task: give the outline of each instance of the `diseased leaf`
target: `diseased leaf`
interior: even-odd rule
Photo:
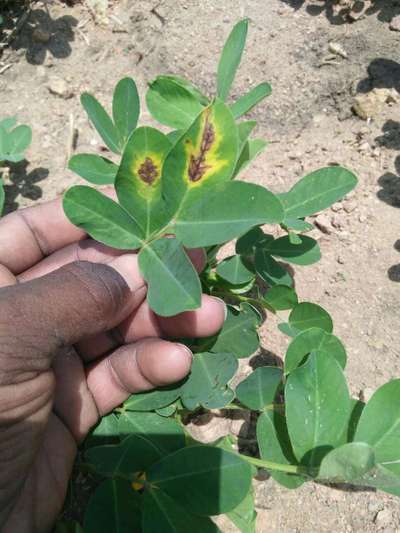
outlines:
[[[142,525],[143,529],[143,533],[187,533],[189,523],[191,533],[216,533],[220,532],[217,526],[212,522],[210,518],[197,516],[187,512],[177,501],[173,499],[164,492],[156,489],[149,489],[144,493],[143,508],[143,520]]]
[[[293,287],[293,280],[289,272],[285,269],[263,249],[257,248],[255,255],[255,268],[258,275],[267,283],[272,286],[277,285],[285,285],[289,287]]]
[[[276,311],[283,310],[291,309],[298,304],[298,298],[296,293],[294,289],[285,285],[275,285],[268,289],[262,300],[264,301],[271,307]]]
[[[296,336],[289,346],[285,358],[285,373],[289,373],[300,365],[308,354],[316,350],[336,359],[340,366],[344,368],[346,364],[346,352],[344,347],[340,340],[335,336],[317,327],[312,327],[303,331]]]
[[[229,108],[218,99],[211,105],[205,108],[171,149],[165,161],[162,178],[163,194],[172,213],[179,213],[189,200],[192,202],[196,199],[200,199],[206,191],[216,185],[230,180],[236,160],[238,147],[238,137],[237,128]]]
[[[187,409],[194,410],[201,406],[208,408],[222,408],[233,400],[233,396],[226,386],[229,381],[234,375],[238,367],[237,359],[229,353],[201,353],[194,356],[191,372],[188,379],[182,387],[181,398],[182,403]]]
[[[161,177],[164,160],[171,146],[169,139],[162,133],[154,128],[146,127],[140,127],[131,135],[125,148],[115,182],[115,186],[119,202],[124,208],[129,213],[138,221],[146,237],[166,224],[170,218],[161,195]]]
[[[229,181],[230,182],[217,186],[206,192],[198,201],[187,203],[177,218],[175,228],[177,237],[188,247],[209,246],[226,242],[247,231],[252,227],[259,224],[279,222],[283,213],[280,203],[272,193],[263,187],[250,183]],[[232,205],[236,206],[234,211]]]
[[[345,378],[342,370],[335,359],[322,356],[319,352],[312,352],[306,363],[293,371],[287,378],[285,393],[286,416],[288,429],[295,456],[301,463],[312,467],[318,466],[325,455],[334,448],[344,443],[343,438],[348,423],[350,410],[350,398]]]
[[[237,119],[248,112],[266,97],[271,95],[272,91],[271,85],[265,82],[259,84],[237,100],[234,104],[231,105],[231,108],[234,118]]]
[[[201,301],[201,284],[195,268],[178,240],[174,238],[163,238],[144,245],[139,254],[139,265],[141,273],[148,284],[147,300],[151,308],[160,316],[172,316],[184,311],[199,308]]]
[[[287,465],[296,465],[297,463],[293,453],[286,425],[285,417],[276,411],[266,411],[259,416],[257,423],[257,439],[260,455],[262,459],[276,463]],[[289,489],[293,489],[297,488],[303,484],[305,479],[295,474],[289,474],[271,469],[270,472],[272,478],[280,484]]]
[[[158,76],[149,86],[146,96],[146,103],[149,110],[153,117],[160,123],[174,128],[183,129],[188,128],[203,109],[203,105],[193,91],[179,83],[175,77],[167,76]]]
[[[129,482],[125,480],[117,479],[110,479],[105,481],[98,487],[91,497],[85,514],[84,523],[84,529],[85,533],[130,533],[140,531],[141,515],[139,496],[133,490]]]
[[[246,263],[240,255],[236,255],[227,258],[218,264],[216,271],[219,276],[230,283],[235,285],[240,284],[249,283],[255,277],[255,273],[250,267],[250,265],[246,265]]]
[[[321,254],[318,242],[316,240],[306,236],[298,236],[300,243],[298,244],[291,244],[289,236],[284,236],[269,242],[265,246],[266,251],[271,255],[278,257],[289,263],[300,265],[309,265],[319,261],[321,257]]]
[[[182,425],[178,424],[175,420],[163,417],[153,413],[143,413],[126,411],[121,414],[118,421],[119,431],[122,438],[132,435],[139,436],[149,442],[149,446],[156,447],[159,453],[162,457],[185,446],[185,436]]]
[[[82,228],[93,238],[109,246],[120,249],[133,250],[139,248],[141,244],[142,233],[135,221],[115,202],[95,189],[85,186],[74,186],[67,191],[64,196],[63,203],[64,212],[70,221],[75,225]]]
[[[357,179],[355,175],[347,169],[337,166],[333,166],[320,169],[309,174],[296,183],[289,192],[281,194],[280,198],[284,206],[286,219],[301,218],[318,212],[328,207],[342,198],[355,187],[357,183]]]
[[[152,466],[146,475],[150,484],[166,493],[188,511],[201,516],[217,515],[231,511],[245,498],[250,488],[251,480],[251,466],[238,455],[219,448],[201,445],[184,448],[164,458],[157,464]]]
[[[281,369],[276,367],[266,366],[257,368],[244,380],[240,382],[236,388],[236,396],[240,403],[252,410],[260,411],[269,405],[274,403],[277,392],[281,386],[283,374]]]
[[[110,117],[103,107],[94,96],[88,93],[83,93],[81,96],[81,103],[85,110],[91,123],[97,131],[108,148],[114,153],[119,154],[122,148],[119,134]]]
[[[232,30],[225,44],[219,61],[217,77],[217,91],[218,97],[225,101],[229,94],[235,75],[240,63],[246,40],[248,28],[248,20],[244,19],[237,23]]]
[[[115,126],[119,134],[121,147],[125,145],[126,141],[137,125],[140,111],[140,104],[139,97],[136,85],[133,79],[129,78],[123,78],[118,83],[115,89],[113,97],[113,118]]]
[[[113,184],[118,170],[118,166],[108,159],[98,155],[92,154],[79,154],[72,157],[69,161],[68,168],[89,182],[98,185]]]
[[[367,444],[363,442],[351,442],[343,445],[329,452],[322,460],[317,479],[334,483],[338,483],[351,482],[360,478],[375,467],[375,457],[373,449]]]
[[[222,329],[216,337],[216,340],[210,350],[214,352],[226,352],[234,354],[238,358],[248,357],[258,349],[259,345],[259,339],[257,329],[260,323],[260,316],[256,310],[251,306],[247,304],[242,304],[241,308],[238,310],[228,305],[228,314]]]
[[[332,319],[327,311],[317,304],[306,302],[302,302],[295,307],[290,314],[289,321],[290,326],[296,330],[300,330],[301,331],[316,327],[321,329],[331,334],[333,330],[333,324]]]

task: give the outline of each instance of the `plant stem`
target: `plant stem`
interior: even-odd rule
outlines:
[[[308,473],[308,470],[303,467],[295,465],[282,464],[260,459],[245,455],[239,454],[241,458],[254,465],[269,470],[273,470],[287,473],[291,474],[304,475]]]

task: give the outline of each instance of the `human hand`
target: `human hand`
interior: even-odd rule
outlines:
[[[16,212],[0,220],[0,530],[4,533],[44,532],[50,530],[63,504],[78,444],[101,417],[123,402],[130,394],[179,381],[190,371],[192,354],[182,345],[164,340],[169,337],[199,337],[212,335],[221,328],[225,317],[225,305],[219,300],[203,294],[200,309],[169,318],[156,317],[146,303],[146,287],[140,275],[135,254],[116,251],[88,239],[83,232],[69,223],[63,213],[61,203],[57,201]],[[199,271],[204,265],[203,250],[190,251],[191,259]]]

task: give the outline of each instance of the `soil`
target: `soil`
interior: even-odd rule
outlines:
[[[25,162],[12,166],[6,186],[7,211],[53,198],[80,180],[65,168],[71,149],[71,138],[77,135],[74,149],[78,152],[105,152],[101,142],[89,125],[79,102],[79,94],[87,89],[109,106],[113,86],[122,76],[134,76],[143,95],[147,82],[160,73],[174,73],[191,79],[207,93],[214,93],[216,62],[224,40],[233,24],[244,15],[250,18],[250,31],[245,57],[234,87],[233,97],[240,95],[250,86],[265,80],[273,85],[273,95],[251,115],[259,121],[257,135],[271,140],[270,148],[245,172],[245,178],[280,192],[288,189],[303,175],[319,167],[335,163],[349,167],[360,177],[357,189],[317,220],[320,228],[312,231],[321,244],[323,258],[317,265],[296,269],[296,286],[301,298],[321,304],[333,315],[336,334],[344,341],[348,352],[347,376],[353,396],[370,396],[371,390],[400,374],[399,322],[400,272],[400,32],[390,30],[391,19],[400,13],[400,1],[378,0],[353,24],[334,14],[331,1],[307,2],[300,0],[218,0],[180,0],[123,0],[110,2],[106,21],[96,21],[85,5],[71,2],[71,6],[51,0],[37,3],[18,36],[0,59],[0,68],[10,65],[0,76],[0,115],[14,115],[33,126],[34,139]],[[340,490],[309,484],[290,492],[269,479],[255,482],[258,517],[257,532],[297,533],[400,531],[400,512],[397,498],[365,490]],[[262,330],[262,350],[242,366],[242,376],[252,367],[282,357],[289,340],[276,330],[275,318],[269,316]],[[199,438],[210,439],[229,430],[229,425],[251,445],[248,422],[212,420],[196,427]],[[370,94],[374,88],[383,98],[371,99],[373,119],[363,120],[352,111],[355,95]],[[49,35],[47,43],[35,32],[38,28]],[[222,519],[223,532],[237,531]],[[141,123],[152,123],[148,113],[144,110]],[[55,83],[61,90],[54,94],[48,89]]]

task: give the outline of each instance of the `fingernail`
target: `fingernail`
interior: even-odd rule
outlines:
[[[114,259],[109,265],[111,266],[122,276],[132,292],[134,292],[145,286],[145,282],[140,274],[137,259],[137,255],[129,253],[120,256]]]
[[[176,345],[184,349],[190,358],[191,359],[193,358],[193,354],[191,350],[185,345],[182,343],[175,343]]]
[[[224,321],[226,320],[228,313],[228,309],[226,303],[220,298],[215,296],[211,297],[215,300],[216,300],[221,304],[223,305],[224,311]]]

